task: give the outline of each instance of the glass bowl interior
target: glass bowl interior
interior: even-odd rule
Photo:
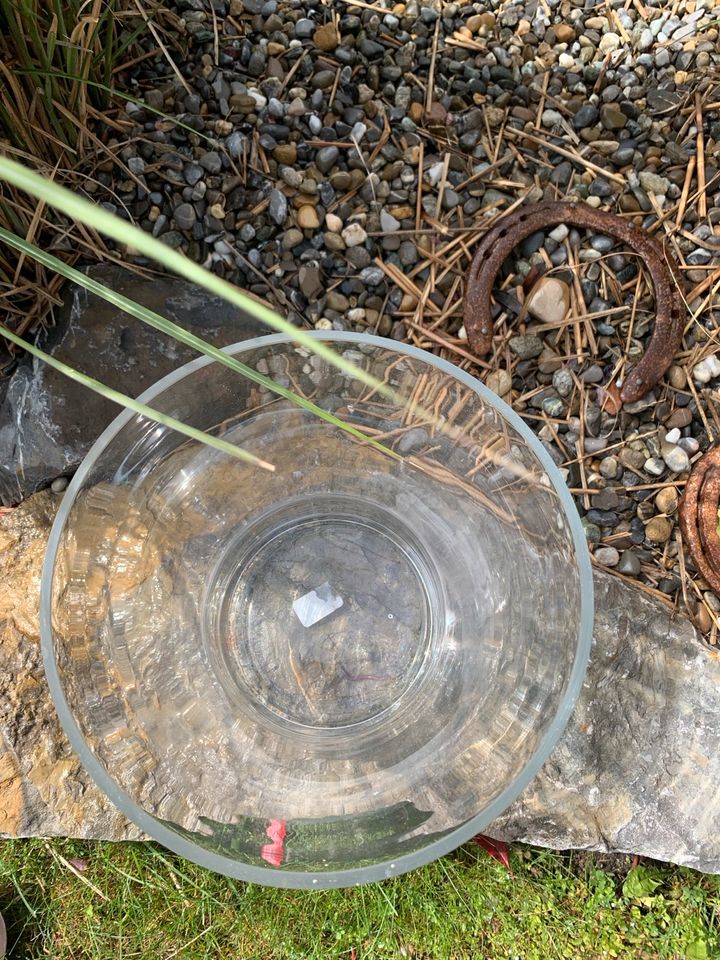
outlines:
[[[104,431],[68,489],[52,533],[43,576],[41,623],[46,670],[61,719],[86,768],[124,813],[158,841],[203,865],[236,877],[279,886],[316,887],[347,885],[394,875],[435,858],[485,828],[527,785],[560,736],[582,682],[591,639],[592,583],[586,543],[571,497],[545,449],[511,409],[460,369],[415,348],[364,335],[325,333],[319,336],[395,391],[391,399],[279,335],[228,347],[237,358],[366,433],[372,445],[217,364],[200,358],[163,380],[141,398],[166,413],[240,445],[275,465],[268,473],[126,412]]]

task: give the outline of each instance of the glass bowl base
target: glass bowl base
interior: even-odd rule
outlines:
[[[437,571],[408,526],[389,511],[353,498],[352,504],[332,495],[315,494],[288,501],[253,523],[241,528],[225,549],[217,565],[207,598],[206,621],[210,648],[216,651],[216,668],[221,681],[246,708],[270,715],[278,722],[321,730],[368,722],[391,710],[411,690],[421,674],[432,642],[433,623],[442,622],[441,600],[437,585]]]

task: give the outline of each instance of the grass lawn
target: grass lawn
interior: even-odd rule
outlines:
[[[202,960],[206,958],[276,960],[415,958],[421,960],[453,958],[543,960],[558,958],[720,958],[719,879],[679,868],[645,864],[631,870],[631,858],[599,858],[584,854],[560,854],[516,845],[511,852],[513,876],[476,846],[466,847],[432,865],[391,881],[343,891],[287,892],[237,882],[212,874],[149,844],[25,840],[0,842],[0,905],[9,929],[9,959],[48,958],[55,960]],[[70,870],[64,860],[75,864],[82,880]]]

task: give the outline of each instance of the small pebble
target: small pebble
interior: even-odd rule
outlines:
[[[543,400],[542,407],[543,411],[550,417],[554,418],[558,418],[562,417],[565,411],[565,407],[561,399],[554,397],[548,397]]]
[[[639,559],[635,553],[631,550],[624,550],[621,554],[616,567],[617,572],[629,576],[635,577],[639,575],[641,571],[641,564]]]
[[[527,301],[527,308],[530,314],[542,322],[553,324],[562,322],[567,314],[570,301],[570,294],[568,286],[562,281],[554,277],[542,277],[533,289]]]
[[[602,476],[607,479],[616,479],[620,474],[622,468],[618,459],[614,456],[610,455],[602,459],[599,470]]]
[[[268,211],[271,218],[279,227],[284,223],[287,217],[287,200],[284,194],[279,190],[275,189],[271,191]]]
[[[660,516],[656,516],[649,521],[645,527],[645,534],[647,538],[654,543],[661,544],[666,542],[670,537],[672,530],[672,522],[665,517]]]
[[[697,439],[693,437],[682,437],[677,445],[680,447],[691,457],[695,455],[699,451],[700,445]]]
[[[678,505],[678,493],[674,487],[670,486],[661,489],[657,494],[655,498],[655,503],[660,513],[669,515],[674,513]]]
[[[538,336],[532,335],[522,335],[510,338],[509,343],[510,349],[522,360],[528,360],[537,357],[542,353],[544,346],[543,342]]]
[[[641,171],[639,175],[640,185],[648,192],[657,195],[665,195],[670,187],[670,181],[666,178],[649,171]]]
[[[644,470],[652,476],[659,477],[665,472],[666,466],[664,460],[658,457],[652,457],[645,460],[643,466]]]
[[[173,215],[177,226],[181,230],[191,230],[196,220],[196,215],[194,207],[188,203],[183,203],[175,208]]]
[[[510,392],[512,384],[512,378],[509,372],[501,368],[490,373],[485,381],[485,385],[494,393],[500,397],[504,397]]]
[[[602,36],[599,45],[599,50],[604,54],[613,52],[618,49],[621,43],[621,38],[616,33],[608,32]]]
[[[676,429],[681,429],[691,424],[693,418],[692,415],[692,411],[687,407],[679,407],[675,409],[666,422],[666,426],[672,430]]]
[[[589,383],[593,384],[602,382],[604,375],[602,367],[596,364],[593,364],[581,373],[580,376],[581,381],[585,383]]]
[[[716,354],[711,354],[705,358],[693,367],[693,379],[700,384],[704,384],[717,377],[720,376],[720,360]]]
[[[585,533],[586,539],[591,543],[598,543],[602,537],[602,533],[600,527],[584,518],[583,517],[581,522]]]
[[[554,388],[561,397],[568,397],[574,388],[574,381],[571,373],[569,369],[565,367],[561,367],[553,372],[552,384]]]
[[[325,219],[325,223],[328,230],[334,234],[338,234],[342,231],[343,225],[342,219],[333,213],[327,213]]]
[[[342,237],[347,247],[353,247],[364,243],[367,238],[367,233],[359,223],[355,222],[350,224],[342,230]]]
[[[606,448],[608,444],[607,438],[601,437],[585,437],[584,444],[585,452],[589,454],[595,454],[600,452]]]
[[[668,468],[675,473],[686,472],[690,470],[690,461],[688,455],[680,446],[675,446],[663,453],[663,459]]]
[[[614,567],[618,565],[620,558],[620,554],[616,548],[609,546],[604,546],[596,548],[594,555],[596,561],[600,564],[607,567]]]
[[[319,217],[315,207],[309,204],[305,204],[299,208],[297,215],[298,226],[302,229],[314,230],[320,227]]]

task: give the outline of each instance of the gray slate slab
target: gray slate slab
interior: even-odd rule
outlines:
[[[14,371],[0,410],[0,499],[5,505],[14,504],[47,485],[56,477],[74,472],[92,444],[121,408],[31,357],[24,359]],[[166,374],[198,356],[197,352],[180,344],[76,285],[66,287],[64,307],[58,312],[55,326],[41,336],[39,347],[118,391],[136,397]],[[271,331],[266,326],[199,287],[176,278],[162,277],[145,279],[111,264],[89,268],[88,275],[220,347]]]

